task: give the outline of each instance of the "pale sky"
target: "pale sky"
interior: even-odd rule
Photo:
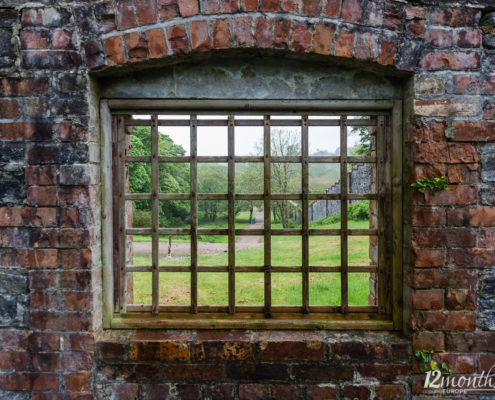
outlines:
[[[198,129],[198,155],[203,156],[223,156],[227,155],[227,127],[200,127]],[[334,153],[340,145],[340,127],[309,127],[308,133],[309,137],[309,153],[312,154],[319,149],[328,151]],[[255,153],[256,144],[261,143],[263,136],[263,126],[251,127],[239,127],[235,126],[235,153],[240,156],[251,155]],[[189,155],[190,144],[189,127],[163,127],[159,127],[159,132],[168,134],[175,143],[181,145],[186,151],[186,155]],[[160,115],[158,119],[189,119],[189,115]],[[227,119],[227,116],[212,115],[198,115],[198,119]],[[351,148],[357,143],[359,139],[357,135],[349,135],[348,140],[348,147]],[[235,117],[245,119],[263,119],[263,116],[243,116]],[[272,119],[279,118],[287,119],[292,118],[299,119],[300,117],[277,116],[272,116]],[[300,132],[300,128],[296,127],[284,127],[283,129],[289,129],[295,132]],[[315,116],[310,118],[318,119],[329,118],[333,119],[339,117],[327,117]],[[141,119],[149,118],[149,116],[140,115],[134,117]],[[271,129],[280,129],[274,127]]]

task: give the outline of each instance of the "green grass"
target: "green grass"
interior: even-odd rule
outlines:
[[[340,275],[336,273],[310,273],[309,295],[310,305],[340,305]],[[217,304],[224,305],[228,303],[228,273],[198,273],[198,304]],[[190,303],[190,273],[160,273],[160,303],[165,304],[179,304],[186,305]],[[301,305],[301,273],[272,273],[272,304],[277,305]],[[264,287],[263,273],[236,273],[236,303],[240,305],[260,305],[264,303],[263,297]],[[335,236],[311,236],[310,241],[310,265],[340,265],[340,238]],[[301,237],[287,236],[273,236],[272,241],[272,264],[280,266],[301,266]],[[368,305],[369,273],[349,273],[349,305]],[[348,241],[349,265],[369,265],[369,237],[349,236]],[[134,304],[151,304],[151,272],[134,273]],[[245,266],[263,265],[263,246],[236,252],[236,264]],[[227,265],[228,259],[227,253],[220,253],[213,255],[199,255],[199,265]],[[190,265],[189,257],[160,259],[160,265]],[[368,221],[349,221],[349,228],[363,229],[369,227]],[[151,265],[150,257],[134,257],[133,265]],[[339,223],[319,226],[323,228],[337,229]]]

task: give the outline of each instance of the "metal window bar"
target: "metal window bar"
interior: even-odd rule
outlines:
[[[314,313],[321,312],[388,312],[391,306],[384,303],[390,296],[384,279],[386,262],[383,242],[385,234],[383,215],[390,202],[386,198],[389,173],[385,169],[386,159],[385,124],[390,125],[390,117],[384,116],[362,120],[349,120],[342,114],[339,120],[310,120],[306,114],[299,120],[287,120],[285,125],[266,114],[263,119],[264,156],[235,157],[235,126],[259,126],[258,121],[236,119],[231,115],[225,120],[199,120],[194,113],[187,122],[190,127],[190,156],[166,157],[158,155],[158,126],[169,126],[154,113],[148,122],[141,120],[125,120],[123,115],[115,116],[113,128],[116,132],[118,167],[114,172],[118,181],[119,227],[118,239],[119,269],[119,296],[117,300],[119,312],[188,312],[194,314],[200,312],[225,312],[232,314],[239,312],[263,312],[266,316],[282,312]],[[168,306],[159,304],[159,274],[168,272],[191,272],[191,306]],[[341,283],[341,306],[310,306],[309,301],[309,272],[340,273]],[[271,302],[271,273],[300,272],[302,276],[302,306],[273,306]],[[228,272],[228,306],[198,306],[198,272]],[[348,291],[348,272],[378,272],[378,306],[349,306]],[[309,162],[335,162],[340,164],[341,193],[309,194],[309,175],[308,166]],[[235,274],[243,272],[264,272],[264,289],[265,303],[263,307],[235,305]],[[313,266],[309,264],[309,235],[328,235],[341,236],[341,266]],[[340,126],[340,157],[309,157],[308,126]],[[292,267],[271,265],[271,235],[302,235],[302,267]],[[228,162],[228,193],[198,194],[197,171],[197,162]],[[271,166],[272,162],[290,162],[301,163],[302,173],[302,194],[289,193],[271,194]],[[191,255],[190,266],[159,265],[159,235],[190,235]],[[197,157],[197,126],[222,126],[228,126],[228,155],[224,157]],[[163,162],[190,162],[190,193],[159,193],[159,165]],[[309,229],[308,200],[326,200],[341,200],[341,229]],[[271,126],[301,126],[301,157],[271,157]],[[228,267],[198,265],[198,235],[228,235]],[[261,162],[264,166],[264,194],[249,194],[235,193],[234,167],[236,162]],[[378,265],[348,265],[348,235],[379,235]],[[348,126],[351,121],[353,126],[371,126],[377,128],[377,148],[376,157],[353,157],[347,155]],[[271,229],[271,200],[302,200],[302,229]],[[235,254],[235,235],[264,235],[264,266],[248,266],[236,265]],[[198,199],[203,200],[228,200],[228,229],[198,229]],[[378,200],[378,229],[348,229],[348,200]],[[159,200],[190,200],[190,228],[159,228]],[[264,229],[235,229],[234,208],[235,200],[264,200]],[[376,193],[349,193],[347,167],[349,162],[376,163]],[[152,305],[126,304],[125,283],[126,274],[134,272],[152,272]],[[152,266],[126,265],[126,235],[152,235]],[[126,165],[132,162],[150,162],[152,169],[152,193],[126,193]],[[126,156],[125,126],[151,126],[151,156]],[[126,227],[125,200],[152,200],[152,228]],[[185,126],[184,121],[170,120],[170,126]]]

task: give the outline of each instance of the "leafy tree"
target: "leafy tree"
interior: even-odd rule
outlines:
[[[199,193],[227,193],[227,175],[228,173],[226,165],[216,164],[201,164],[198,168],[198,189]],[[211,222],[215,222],[218,214],[227,212],[227,205],[225,201],[205,200],[200,200],[198,203],[198,209],[204,219]]]

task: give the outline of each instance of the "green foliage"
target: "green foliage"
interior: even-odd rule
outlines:
[[[448,366],[446,362],[442,362],[440,366],[438,364],[434,359],[435,350],[430,349],[425,349],[421,350],[416,350],[414,353],[419,365],[420,371],[424,373],[431,370],[431,371],[436,370],[449,375],[451,378],[453,371]]]
[[[436,191],[445,190],[449,183],[448,178],[444,176],[440,176],[442,177],[422,178],[416,182],[410,185],[415,188],[420,192],[423,193],[429,188],[434,194]]]
[[[143,210],[135,209],[133,211],[133,226],[139,228],[147,228],[151,226],[152,224],[152,215],[151,211],[147,210]]]
[[[360,201],[353,203],[349,204],[348,209],[348,218],[355,221],[364,220],[368,219],[370,214],[369,203],[370,202],[364,201]]]

